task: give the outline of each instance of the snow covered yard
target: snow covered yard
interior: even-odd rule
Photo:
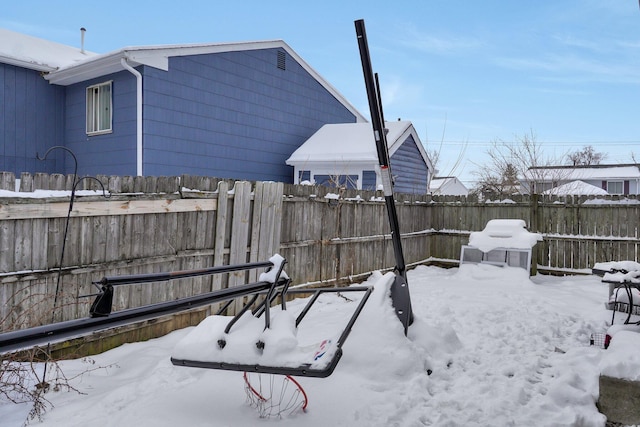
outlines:
[[[536,276],[530,279],[523,269],[464,264],[461,268],[418,267],[407,275],[416,319],[406,339],[385,293],[389,275],[374,274],[368,282],[377,286],[344,347],[344,356],[332,376],[325,379],[299,378],[309,397],[309,410],[275,420],[259,419],[255,410],[246,404],[241,373],[176,367],[169,360],[175,345],[193,329],[182,330],[145,343],[129,344],[92,358],[96,365],[107,368],[91,371],[72,382],[82,394],[62,392],[46,394],[54,405],[36,425],[69,427],[96,424],[104,427],[199,426],[247,426],[251,425],[314,426],[605,426],[605,417],[597,412],[599,363],[606,350],[588,346],[591,332],[604,332],[611,313],[604,308],[609,288],[595,276],[561,277]],[[336,295],[325,295],[304,321],[313,328],[322,328],[322,323],[353,308],[354,302]],[[20,426],[28,409],[0,403],[0,418],[5,427]],[[69,376],[87,369],[86,361],[64,361],[62,367]],[[302,302],[290,303],[289,310],[301,309]]]

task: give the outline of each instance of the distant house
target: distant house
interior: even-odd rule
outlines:
[[[528,169],[522,181],[522,188],[524,192],[535,192],[540,194],[564,184],[576,181],[581,181],[604,190],[609,194],[616,195],[640,194],[640,164],[622,164],[618,165],[561,166],[547,167],[533,167]]]
[[[244,179],[292,182],[292,170],[284,161],[324,124],[366,122],[365,118],[340,94],[282,40],[240,43],[172,45],[127,47],[101,55],[6,30],[0,29],[0,136],[2,148],[0,152],[0,169],[18,174],[22,172],[72,173],[73,165],[66,153],[58,151],[45,162],[36,160],[36,153],[42,154],[52,146],[64,146],[77,155],[80,175],[174,175],[187,174]]]
[[[467,196],[469,193],[469,191],[463,183],[456,177],[451,176],[449,177],[435,177],[431,179],[429,187],[429,193],[433,195]]]
[[[348,124],[328,124],[323,126],[287,159],[287,164],[293,166],[295,182],[308,182],[320,185],[341,186],[348,188],[371,190],[377,189],[382,185],[379,170],[379,161],[372,126],[368,123],[352,123]],[[394,191],[401,193],[418,194],[426,194],[434,166],[429,159],[413,125],[408,121],[393,121],[386,124],[391,170],[394,182]]]

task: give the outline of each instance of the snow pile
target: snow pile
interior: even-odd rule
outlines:
[[[284,270],[280,271],[283,266],[285,259],[279,254],[275,254],[268,260],[274,265],[271,269],[266,272],[262,273],[259,277],[259,281],[263,281],[273,283],[278,279],[278,272],[280,272],[280,278],[285,279],[290,278]]]
[[[615,302],[627,304],[631,303],[636,306],[640,305],[640,290],[635,288],[631,288],[627,290],[623,288],[617,288],[610,297],[609,302]],[[635,283],[640,283],[639,281]]]
[[[334,373],[326,379],[297,378],[309,397],[309,411],[278,420],[279,427],[373,426],[570,426],[605,427],[605,418],[596,409],[601,361],[613,351],[588,346],[591,332],[605,331],[611,315],[604,307],[609,287],[594,276],[562,277],[528,276],[527,272],[518,268],[465,264],[459,269],[420,267],[407,272],[415,318],[406,338],[388,297],[393,274],[375,273],[365,284],[375,288],[343,347],[344,354]],[[187,340],[209,352],[217,351],[219,335],[208,333],[214,328],[200,327],[185,329],[148,342],[126,345],[94,357],[95,366],[109,366],[72,379],[72,383],[81,393],[48,393],[54,407],[45,415],[42,427],[100,425],[104,427],[211,426],[251,426],[261,422],[256,412],[246,405],[241,372],[175,367],[169,360]],[[237,328],[246,329],[248,347],[252,352],[259,337],[276,347],[286,348],[297,339],[296,349],[311,343],[317,344],[343,328],[360,298],[360,293],[322,294],[295,332],[291,327],[292,318],[306,305],[305,299],[288,302],[286,314],[274,309],[273,337],[261,335],[264,324],[259,319],[243,318]],[[87,369],[80,359],[61,363],[69,379]],[[14,419],[17,406],[0,404],[0,420]],[[233,332],[226,338],[230,350],[241,337]],[[637,368],[618,365],[623,376]],[[276,356],[280,362],[287,361],[285,351]],[[215,316],[206,322],[218,323]]]
[[[609,282],[626,283],[636,283],[634,284],[640,283],[640,271],[636,270],[637,271],[629,271],[625,273],[620,272],[612,273],[605,273],[603,277],[603,281]]]
[[[526,225],[525,221],[516,219],[495,219],[488,221],[483,232],[471,232],[469,239],[469,245],[476,247],[483,252],[488,252],[497,248],[532,248],[538,241],[542,241],[542,236],[538,233],[532,233],[526,230]]]
[[[607,376],[632,381],[640,381],[640,352],[637,350],[640,349],[640,333],[637,331],[621,330],[614,335],[608,350],[602,359],[600,364],[601,374]]]
[[[581,180],[576,180],[558,186],[545,191],[541,194],[548,195],[556,195],[560,196],[565,195],[608,195],[609,193],[605,190],[601,188],[591,184],[585,182]]]
[[[602,271],[614,273],[617,272],[623,272],[640,271],[640,263],[632,261],[616,261],[614,262],[609,262],[597,263],[593,266],[593,270],[597,270]]]
[[[65,190],[44,190],[38,189],[31,192],[17,192],[6,190],[0,190],[0,198],[38,198],[71,197],[71,191]],[[75,196],[109,196],[110,193],[106,190],[103,194],[103,190],[79,190],[75,192]]]

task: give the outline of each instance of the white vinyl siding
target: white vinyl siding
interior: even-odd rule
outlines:
[[[112,131],[112,81],[88,87],[86,94],[86,134],[91,135],[104,133],[108,133]]]

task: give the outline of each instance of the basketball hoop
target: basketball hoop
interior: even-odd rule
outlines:
[[[260,418],[280,417],[291,415],[299,411],[306,412],[306,408],[308,403],[307,395],[299,382],[289,375],[265,374],[244,372],[243,374],[245,391],[249,405],[257,409]]]

